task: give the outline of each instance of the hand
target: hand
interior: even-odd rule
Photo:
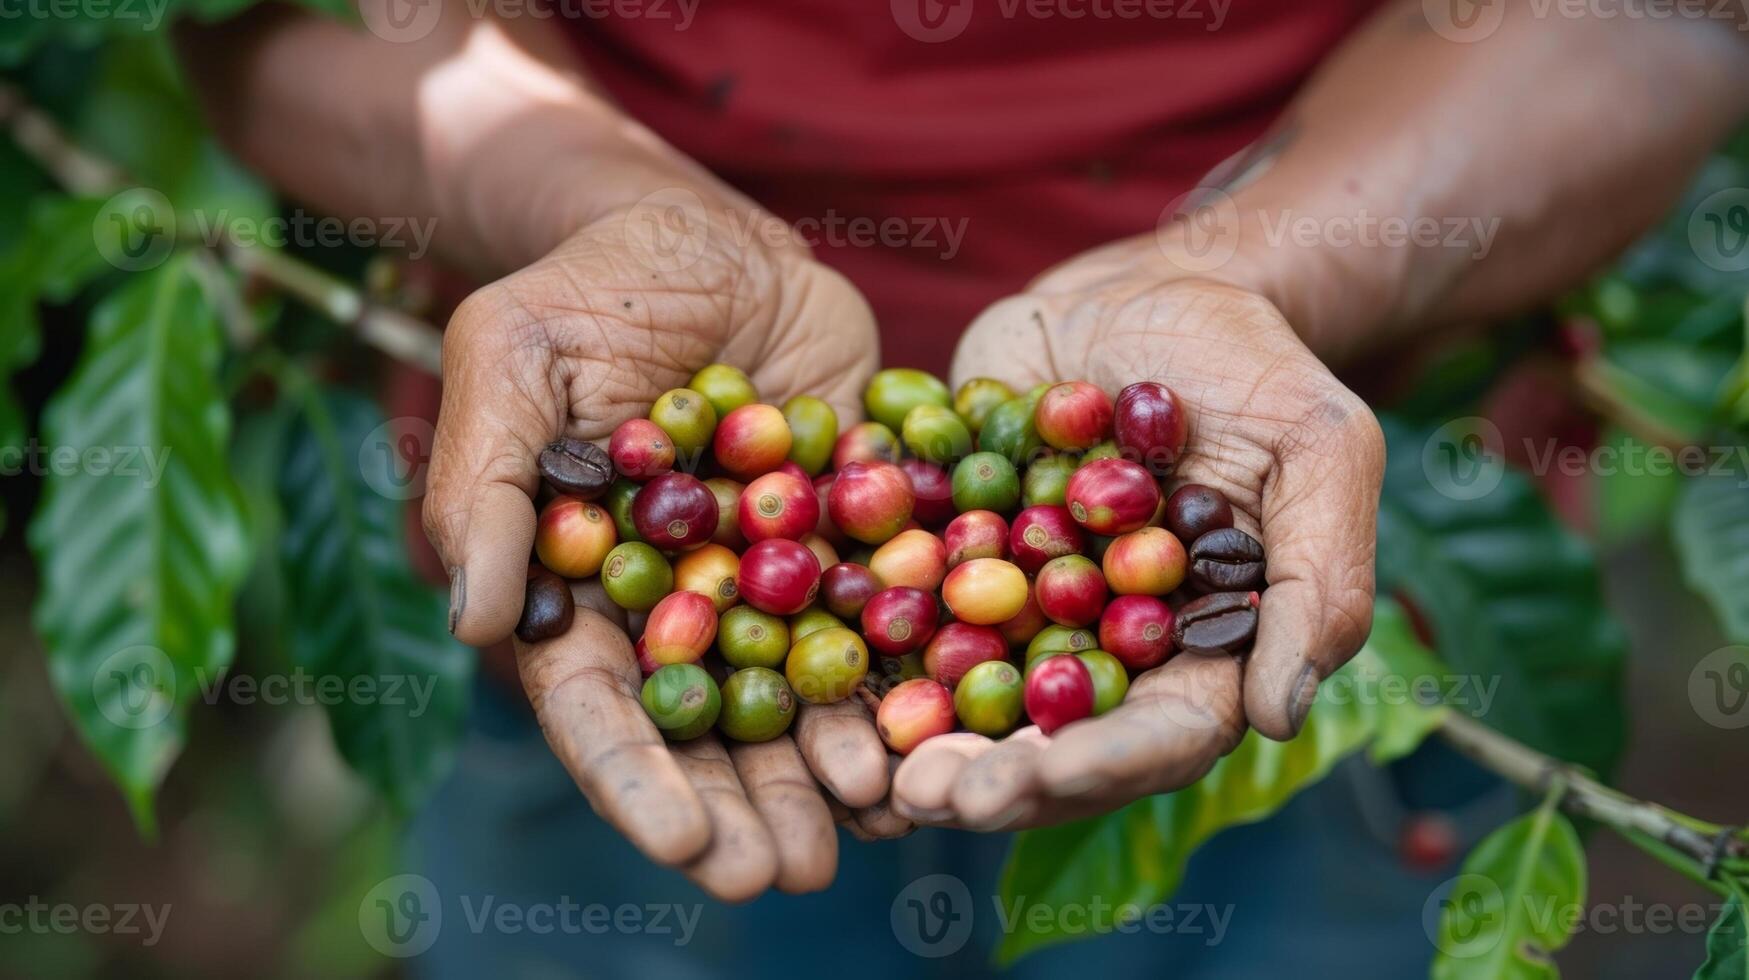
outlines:
[[[1191,446],[1169,482],[1211,485],[1230,498],[1239,526],[1264,542],[1269,558],[1255,649],[1245,658],[1178,656],[1135,679],[1124,705],[1046,737],[1030,726],[998,742],[965,733],[930,740],[908,757],[894,776],[894,809],[920,822],[990,830],[1049,824],[1106,811],[1143,796],[1172,790],[1199,779],[1242,738],[1247,723],[1275,740],[1296,735],[1320,682],[1355,653],[1371,628],[1376,514],[1384,461],[1383,437],[1371,412],[1305,347],[1275,307],[1256,294],[1211,281],[1165,278],[1139,252],[1150,244],[1108,248],[1053,271],[1025,293],[996,303],[975,322],[955,353],[955,384],[977,374],[997,377],[1020,391],[1043,381],[1085,379],[1113,392],[1136,380],[1156,380],[1171,386],[1190,408]]]
[[[560,435],[599,441],[713,360],[743,366],[769,402],[808,392],[833,403],[844,426],[858,420],[860,390],[876,364],[876,337],[870,309],[850,284],[794,247],[760,245],[782,239],[749,233],[694,192],[677,189],[594,221],[543,259],[471,296],[457,311],[446,332],[443,355],[444,390],[425,506],[426,527],[452,578],[451,630],[465,642],[482,646],[508,637],[519,618],[536,520],[537,454]],[[559,638],[517,648],[523,682],[548,741],[597,811],[656,862],[677,867],[721,900],[748,900],[773,885],[792,893],[824,888],[834,876],[837,856],[833,813],[815,778],[846,808],[866,808],[883,801],[889,784],[888,759],[861,705],[803,706],[791,736],[758,745],[726,746],[713,735],[678,745],[667,745],[639,705],[640,676],[621,614],[591,581],[572,588],[580,600],[574,626]]]

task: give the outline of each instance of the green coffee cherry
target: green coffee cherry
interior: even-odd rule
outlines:
[[[1003,403],[988,414],[977,439],[977,448],[981,451],[994,452],[1018,465],[1023,465],[1040,453],[1044,446],[1042,438],[1038,435],[1034,421],[1035,401],[1023,396]]]
[[[901,430],[907,413],[921,404],[948,408],[953,398],[945,383],[927,372],[905,368],[893,368],[877,372],[871,379],[864,392],[864,403],[869,417],[895,431]]]
[[[919,458],[933,462],[950,464],[972,452],[973,440],[964,422],[951,409],[933,405],[921,405],[912,409],[905,417],[901,433],[902,440],[908,450]]]
[[[794,643],[785,662],[785,675],[793,691],[803,700],[817,704],[826,704],[844,700],[866,676],[870,665],[870,657],[864,640],[850,629],[840,627],[819,630]]]
[[[1087,668],[1092,678],[1095,692],[1093,712],[1095,716],[1102,714],[1121,703],[1127,693],[1130,681],[1124,666],[1116,657],[1103,650],[1093,649],[1076,654]]]
[[[774,668],[781,665],[790,648],[791,638],[788,626],[782,618],[743,604],[732,607],[721,614],[716,643],[725,660],[732,666],[745,669],[757,667]]]
[[[1064,505],[1068,481],[1078,467],[1079,461],[1071,454],[1055,454],[1037,459],[1026,468],[1022,482],[1022,506],[1029,507],[1043,504]]]
[[[612,518],[615,525],[619,541],[624,542],[636,542],[643,540],[637,530],[631,514],[633,501],[642,486],[626,478],[618,478],[611,484],[601,502]]]
[[[798,395],[785,402],[781,409],[791,431],[792,441],[789,458],[811,476],[820,474],[830,462],[839,431],[839,423],[835,410],[821,399],[807,395]]]
[[[672,568],[658,549],[640,541],[621,542],[609,552],[602,566],[600,577],[605,592],[614,603],[624,609],[643,612],[649,610],[673,590],[674,576]]]
[[[746,373],[739,368],[721,363],[714,363],[699,370],[689,382],[687,387],[702,394],[711,405],[717,419],[721,419],[733,409],[759,401],[759,394]]]
[[[788,625],[792,644],[820,630],[832,628],[846,628],[846,623],[825,609],[816,604],[790,617]]]
[[[989,510],[1000,514],[1012,512],[1020,500],[1020,481],[1014,466],[1005,457],[993,452],[978,452],[966,457],[955,466],[952,476],[952,498],[956,509],[962,513],[973,510]]]
[[[973,378],[964,383],[955,395],[952,408],[965,421],[974,436],[980,431],[990,413],[1001,404],[1015,397],[1014,392],[1003,382],[989,378]]]
[[[695,462],[703,451],[710,447],[718,419],[717,413],[703,394],[688,388],[677,388],[664,393],[652,406],[649,416],[669,437],[675,448],[678,468],[682,461]]]
[[[962,726],[971,731],[994,739],[1008,734],[1018,724],[1023,708],[1024,683],[1021,672],[1007,661],[985,661],[974,666],[961,678],[954,692],[955,712]]]
[[[727,737],[743,742],[765,742],[784,734],[790,726],[796,714],[796,698],[781,674],[761,666],[734,671],[728,678],[721,689],[722,709],[717,722],[719,728]]]
[[[717,685],[703,668],[696,664],[684,663],[661,667],[646,680],[641,691],[640,699],[646,712],[665,737],[675,742],[695,738],[707,732],[718,718],[722,703]]]
[[[1097,648],[1097,636],[1092,630],[1084,628],[1072,628],[1056,624],[1045,626],[1029,643],[1025,651],[1025,661],[1029,665],[1038,658],[1048,653],[1061,652],[1077,653]]]

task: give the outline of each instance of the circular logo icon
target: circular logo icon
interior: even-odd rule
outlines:
[[[1436,34],[1448,40],[1460,43],[1474,43],[1485,39],[1496,32],[1504,21],[1506,0],[1423,0],[1422,5],[1425,18]]]
[[[1728,188],[1713,193],[1699,203],[1691,214],[1688,224],[1688,236],[1691,247],[1702,263],[1720,272],[1736,272],[1749,271],[1749,188]]]
[[[1479,499],[1491,493],[1503,479],[1506,467],[1502,446],[1503,438],[1497,426],[1483,417],[1467,417],[1448,422],[1433,432],[1422,448],[1421,461],[1425,477],[1437,492],[1451,499],[1463,501]]]
[[[429,879],[417,874],[401,874],[384,880],[368,891],[359,905],[358,920],[361,934],[372,948],[383,955],[399,958],[416,956],[428,950],[438,938],[442,922],[441,900],[435,886]]]
[[[1425,933],[1436,948],[1447,955],[1462,959],[1483,955],[1499,944],[1505,925],[1505,898],[1498,885],[1488,876],[1465,872],[1440,884],[1424,903],[1422,918]]]
[[[167,197],[156,189],[137,187],[116,194],[103,203],[93,221],[93,239],[98,253],[111,265],[124,271],[143,271],[161,265],[172,252],[176,239],[176,215]]]
[[[423,496],[426,488],[426,479],[436,432],[430,422],[420,417],[400,417],[386,421],[368,433],[359,446],[357,460],[365,482],[379,495],[392,500],[408,500]]]
[[[1216,187],[1199,187],[1175,197],[1162,212],[1156,227],[1156,244],[1169,261],[1188,272],[1207,272],[1224,266],[1236,254],[1240,236],[1239,210],[1230,195]]]
[[[1697,663],[1689,678],[1688,691],[1691,703],[1699,716],[1709,724],[1721,729],[1734,730],[1749,727],[1749,646],[1729,646],[1713,652]]]
[[[890,0],[891,13],[897,26],[909,37],[925,43],[941,43],[958,37],[968,27],[973,11],[973,0]]]
[[[695,193],[685,188],[666,188],[646,196],[631,208],[623,220],[625,238],[633,253],[652,270],[664,273],[679,272],[691,266],[703,256],[708,242],[709,218],[703,200]]]
[[[951,955],[961,949],[969,939],[973,927],[974,909],[969,889],[961,879],[949,874],[931,874],[915,880],[899,892],[890,908],[890,924],[896,939],[911,953],[923,958],[939,958]]]
[[[358,9],[367,29],[376,36],[392,43],[410,43],[424,39],[435,29],[441,16],[442,0],[358,0]]]
[[[100,714],[109,722],[121,728],[139,730],[155,727],[167,719],[175,706],[177,678],[173,664],[163,650],[147,645],[135,645],[120,650],[100,662],[92,680],[93,700]]]

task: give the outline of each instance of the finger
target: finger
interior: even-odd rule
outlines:
[[[1373,608],[1376,525],[1385,454],[1383,436],[1372,413],[1358,398],[1344,391],[1339,396],[1320,399],[1314,416],[1276,447],[1277,466],[1266,486],[1261,517],[1269,586],[1259,607],[1258,632],[1245,672],[1245,706],[1250,725],[1270,738],[1287,739],[1299,732],[1319,684],[1357,652],[1369,633]]]
[[[735,744],[728,750],[749,800],[764,822],[775,843],[778,870],[775,881],[778,888],[791,894],[824,890],[831,882],[836,873],[838,852],[832,817],[820,790],[792,739],[784,737],[761,744]]]
[[[1236,658],[1225,654],[1180,653],[1163,665],[1138,677],[1123,703],[1102,716],[1074,723],[1055,733],[1038,762],[1038,776],[1045,792],[1062,800],[1086,797],[1120,798],[1121,802],[1181,787],[1202,777],[1220,757],[1235,748],[1245,731],[1245,719],[1241,702],[1241,672]]]
[[[443,391],[423,511],[425,529],[451,577],[450,631],[465,643],[484,646],[509,636],[521,613],[527,564],[534,540],[536,517],[532,501],[539,484],[537,459],[540,448],[562,431],[564,398],[552,388],[551,355],[544,347],[526,342],[527,313],[509,301],[503,287],[489,287],[472,295],[456,312],[445,335],[443,347]]]
[[[789,284],[780,294],[784,305],[774,312],[770,330],[741,332],[732,338],[722,357],[732,363],[745,363],[755,383],[767,401],[779,404],[790,395],[807,394],[821,398],[834,408],[841,432],[862,419],[861,392],[879,364],[879,336],[872,311],[859,291],[836,270],[810,259],[787,255],[779,259]],[[817,324],[832,323],[836,329],[822,331]]]
[[[639,675],[629,641],[613,624],[588,606],[578,609],[571,629],[557,638],[530,645],[517,641],[519,667],[523,683],[548,743],[597,812],[655,862],[675,866],[696,858],[711,841],[711,822],[704,805],[639,703]]]
[[[1058,314],[1041,296],[1021,294],[1001,299],[984,310],[966,330],[956,348],[950,372],[951,383],[956,389],[971,377],[994,376],[1018,393],[1042,382],[1063,380],[1050,347],[1052,333],[1043,326]]]
[[[834,796],[853,809],[873,805],[887,795],[889,784],[887,753],[867,711],[856,699],[826,705],[802,704],[796,723],[795,741],[813,774]]]
[[[772,833],[750,801],[736,769],[720,740],[713,734],[673,745],[674,758],[708,809],[712,830],[709,848],[681,869],[699,886],[722,902],[743,902],[764,893],[776,880],[780,863]]]
[[[895,812],[891,804],[891,798],[889,794],[870,806],[855,811],[851,819],[862,839],[880,840],[898,838],[909,834],[916,828],[914,823]],[[889,773],[895,772],[903,760],[900,756],[889,754],[887,758]]]
[[[892,810],[903,818],[922,824],[947,822],[953,818],[951,794],[959,773],[970,760],[990,750],[996,744],[986,737],[971,733],[950,733],[926,740],[908,756],[893,775]]]
[[[1039,785],[1038,762],[1050,740],[1034,725],[1029,725],[1004,739],[962,767],[951,791],[950,802],[960,825],[972,830],[991,831],[1003,829],[1025,818],[1034,806]]]

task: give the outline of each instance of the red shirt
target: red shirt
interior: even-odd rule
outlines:
[[[982,307],[1078,252],[1153,228],[1163,209],[1216,164],[1260,135],[1315,66],[1378,0],[1310,0],[1237,6],[1226,0],[706,0],[555,0],[591,72],[632,116],[778,214],[799,225],[821,259],[845,273],[869,298],[883,327],[883,361],[946,371],[957,336]]]

